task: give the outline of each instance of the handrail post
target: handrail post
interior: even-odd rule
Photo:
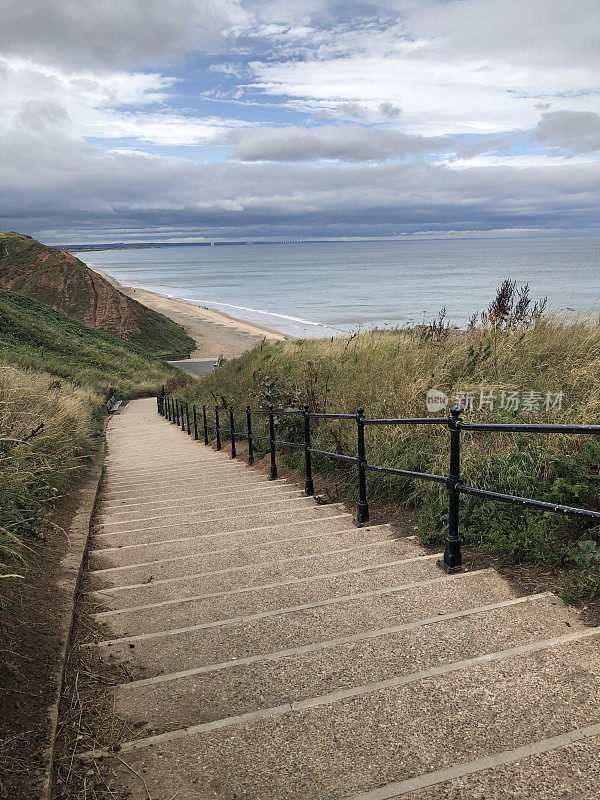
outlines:
[[[248,465],[250,466],[254,463],[253,442],[252,433],[251,410],[248,404],[246,407],[247,428],[248,440]]]
[[[181,425],[180,424],[180,401],[176,398],[175,402],[176,404],[176,416],[177,426]]]
[[[305,463],[305,495],[310,496],[314,495],[314,486],[312,474],[312,462],[310,449],[311,445],[310,418],[308,405],[303,405],[304,431],[304,441]]]
[[[196,405],[194,403],[192,407],[193,413],[194,437],[195,440],[198,440],[199,436],[198,437],[197,415]]]
[[[357,509],[357,515],[354,523],[357,527],[361,527],[369,521],[369,511],[367,499],[366,472],[365,466],[367,462],[366,457],[364,430],[364,408],[360,407],[357,410],[356,419],[357,425],[358,487],[359,493]]]
[[[269,419],[269,432],[270,454],[270,471],[268,480],[277,480],[276,452],[274,419],[273,406],[269,405],[268,409]]]
[[[166,394],[165,401],[165,416],[169,421],[170,419],[170,397]]]
[[[230,406],[229,411],[230,427],[231,447],[231,451],[230,455],[232,459],[235,459],[237,454],[236,451],[235,430],[234,421],[234,410],[233,406]]]
[[[191,435],[190,421],[189,412],[189,404],[186,400],[186,417],[187,431],[188,435]]]
[[[217,451],[221,450],[220,427],[219,410],[218,406],[215,406],[215,417],[216,439],[216,449]]]
[[[187,404],[182,401],[181,404],[181,430],[185,432],[185,416],[184,414],[186,407]]]
[[[450,469],[446,484],[448,492],[448,530],[443,560],[437,562],[438,566],[447,573],[461,572],[462,564],[461,545],[459,531],[459,506],[460,494],[456,487],[460,484],[460,428],[457,424],[460,419],[460,408],[453,407],[448,418],[448,425],[450,432]]]
[[[203,416],[203,424],[204,440],[204,444],[207,445],[209,444],[208,431],[207,417],[206,412],[206,406],[204,405],[202,406]]]
[[[168,402],[168,410],[169,408],[168,414],[168,418],[171,423],[173,419],[173,398],[169,395]]]

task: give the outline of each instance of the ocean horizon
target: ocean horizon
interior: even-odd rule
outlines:
[[[600,237],[534,237],[513,239],[423,240],[338,242],[226,247],[181,247],[90,251],[81,253],[82,260],[93,268],[103,270],[124,285],[146,289],[167,297],[214,309],[298,337],[341,335],[363,328],[409,326],[433,319],[444,307],[449,324],[465,327],[472,314],[486,310],[501,282],[508,278],[529,286],[532,299],[547,297],[549,311],[596,313],[600,310]]]

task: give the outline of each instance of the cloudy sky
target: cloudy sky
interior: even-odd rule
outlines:
[[[193,240],[211,238],[438,235],[600,234],[600,2],[589,0],[249,0],[0,0],[0,228],[28,232],[48,242]]]

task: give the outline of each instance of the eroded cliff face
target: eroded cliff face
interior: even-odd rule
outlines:
[[[85,322],[94,327],[112,331],[123,338],[127,338],[127,335],[140,330],[136,320],[138,312],[137,303],[117,290],[101,276],[90,271],[89,279],[93,296],[93,300],[86,314]]]
[[[121,293],[101,276],[94,272],[75,256],[57,248],[50,248],[27,236],[15,234],[0,238],[0,288],[13,290],[44,302],[56,310],[78,319],[93,327],[108,331],[124,338],[140,331],[137,318],[140,314],[138,304]]]
[[[29,236],[12,232],[0,232],[0,288],[14,291],[33,298],[50,306],[59,312],[124,339],[136,342],[151,350],[161,353],[185,354],[194,349],[195,344],[180,326],[122,293],[103,277],[89,268],[75,256],[58,248],[46,246]]]

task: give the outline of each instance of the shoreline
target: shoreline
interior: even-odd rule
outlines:
[[[183,327],[196,342],[197,347],[191,357],[199,359],[216,358],[221,355],[227,358],[235,357],[265,341],[281,341],[296,338],[288,334],[242,319],[234,317],[224,312],[187,301],[165,297],[155,292],[138,287],[125,286],[105,271],[89,267],[122,293],[151,309],[168,317]]]

